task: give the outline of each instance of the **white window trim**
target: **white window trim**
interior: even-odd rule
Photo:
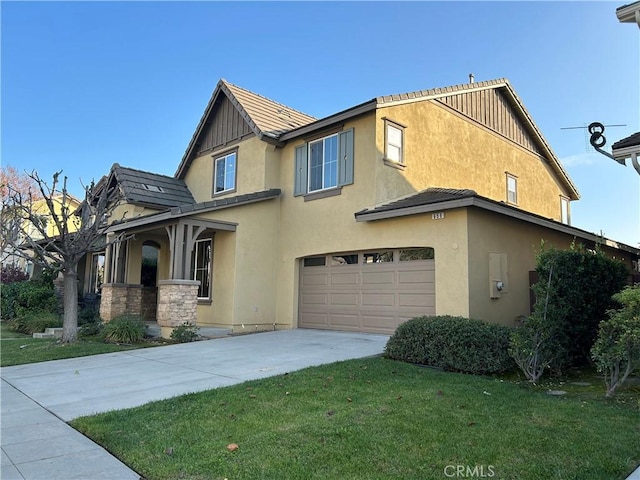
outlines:
[[[237,188],[237,176],[238,160],[237,151],[233,151],[226,154],[214,157],[214,167],[213,190],[213,195],[219,195],[235,191]],[[227,160],[232,156],[236,157],[235,158],[234,173],[233,186],[230,188],[223,188],[223,190],[217,191],[218,167],[218,162],[224,159],[225,165],[225,173],[226,171]]]
[[[405,138],[404,131],[405,127],[386,118],[384,121],[385,147],[384,158],[386,161],[401,165],[405,165]],[[400,146],[392,142],[389,133],[390,128],[399,132],[400,138]],[[399,158],[397,159],[389,157],[389,146],[393,146],[399,150]]]
[[[339,152],[340,145],[338,133],[333,134],[318,138],[308,142],[307,149],[307,194],[311,194],[315,193],[339,188],[338,184]],[[327,186],[324,184],[325,180],[325,168],[326,164],[325,159],[325,140],[326,140],[335,136],[338,150],[336,158],[336,184]],[[311,146],[317,143],[322,143],[322,171],[321,175],[322,183],[322,187],[318,189],[311,189],[312,181],[311,169],[312,163]]]
[[[518,205],[519,201],[518,186],[518,177],[510,173],[506,172],[506,198],[507,204]],[[511,191],[509,184],[511,179],[513,182],[515,188]],[[510,193],[513,191],[514,200],[512,201],[510,198]]]
[[[560,218],[562,224],[571,225],[570,204],[570,199],[562,195],[560,197]],[[565,216],[565,204],[566,206],[566,219]]]

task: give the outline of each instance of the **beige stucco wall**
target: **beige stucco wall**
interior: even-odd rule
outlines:
[[[474,190],[480,195],[499,201],[506,201],[506,171],[517,177],[518,188],[518,208],[560,221],[560,195],[569,195],[557,180],[548,164],[542,158],[499,135],[456,113],[434,100],[381,108],[376,111],[376,134],[377,154],[375,165],[377,171],[376,180],[377,203],[381,203],[431,187],[442,187]],[[405,126],[405,159],[406,169],[403,171],[384,165],[383,160],[385,137],[383,116]]]
[[[216,195],[215,198],[244,194],[264,190],[267,183],[267,163],[264,159],[273,154],[273,147],[257,137],[253,136],[243,141],[201,156],[194,160],[184,179],[192,193],[196,202],[203,202],[213,199],[214,159],[231,151],[237,147],[238,151],[237,156],[236,189],[228,193]],[[269,178],[273,178],[274,174],[270,173]],[[267,148],[271,153],[267,155]],[[271,167],[273,162],[268,162]]]
[[[276,291],[276,281],[279,222],[279,199],[272,199],[231,209],[222,210],[201,215],[200,217],[238,223],[237,230],[233,232],[216,232],[214,237],[212,302],[198,305],[198,325],[205,325],[231,327],[237,332],[271,329],[280,321],[275,315]]]
[[[529,314],[529,272],[535,269],[535,257],[541,246],[542,241],[560,248],[568,248],[573,238],[568,235],[497,214],[474,208],[468,212],[469,232],[469,264],[470,316],[487,321],[509,325],[514,325],[518,316]],[[507,266],[506,293],[502,292],[499,298],[490,298],[489,257],[491,253],[506,254]]]
[[[474,208],[469,210],[468,216],[469,244],[469,312],[471,317],[513,326],[516,316],[529,314],[529,271],[535,270],[535,256],[540,250],[542,243],[562,249],[569,249],[572,243],[582,244],[587,248],[593,248],[594,244],[585,240],[577,239],[574,236],[501,215]],[[489,293],[489,253],[501,253],[507,255],[508,293],[502,293],[498,299],[491,299]],[[615,251],[605,245],[600,247],[606,255],[622,261],[631,272],[631,256],[621,251]]]

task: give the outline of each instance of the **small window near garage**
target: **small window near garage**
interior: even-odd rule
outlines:
[[[326,257],[322,256],[323,257],[313,257],[305,258],[303,264],[304,262],[304,267],[326,266]]]
[[[435,259],[435,254],[434,249],[430,247],[425,247],[423,248],[400,249],[399,257],[400,261],[413,261]]]
[[[389,251],[373,252],[363,254],[363,263],[365,264],[380,263],[393,262],[393,251]]]
[[[358,264],[358,254],[347,254],[345,255],[337,255],[331,257],[331,265],[339,265]]]
[[[518,202],[517,181],[517,177],[511,174],[507,173],[506,176],[507,203],[516,205]]]
[[[568,198],[562,196],[560,197],[561,209],[561,223],[569,225],[570,223],[570,213],[569,206],[570,206]]]

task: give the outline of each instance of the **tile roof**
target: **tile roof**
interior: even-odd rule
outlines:
[[[432,97],[442,95],[453,95],[472,90],[485,89],[508,84],[508,80],[504,78],[497,79],[479,82],[467,83],[451,86],[411,92],[377,97],[376,100],[378,104],[382,104],[394,102],[405,101],[418,100],[424,97]]]
[[[164,209],[194,203],[194,199],[184,181],[172,177],[120,166],[117,162],[112,167],[111,171],[122,191],[127,202],[135,204],[141,204]]]
[[[612,146],[613,150],[619,149],[636,146],[640,145],[640,131],[633,134],[616,142]]]
[[[230,83],[223,79],[219,83],[222,89],[239,108],[248,122],[253,124],[260,131],[254,133],[266,135],[275,138],[288,131],[316,121],[316,118],[296,110],[267,98]]]
[[[363,214],[368,214],[396,210],[452,200],[457,200],[476,196],[477,194],[474,190],[466,189],[438,188],[430,188],[397,200],[393,201],[389,203],[378,206],[372,209],[366,209],[356,213],[356,216]]]

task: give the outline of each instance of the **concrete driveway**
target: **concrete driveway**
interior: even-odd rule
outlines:
[[[199,342],[2,368],[0,398],[2,425],[1,439],[2,452],[1,479],[98,479],[136,479],[140,477],[95,444],[63,423],[84,415],[137,406],[153,401],[276,375],[318,365],[381,354],[389,337],[381,335],[296,329],[223,338]]]

